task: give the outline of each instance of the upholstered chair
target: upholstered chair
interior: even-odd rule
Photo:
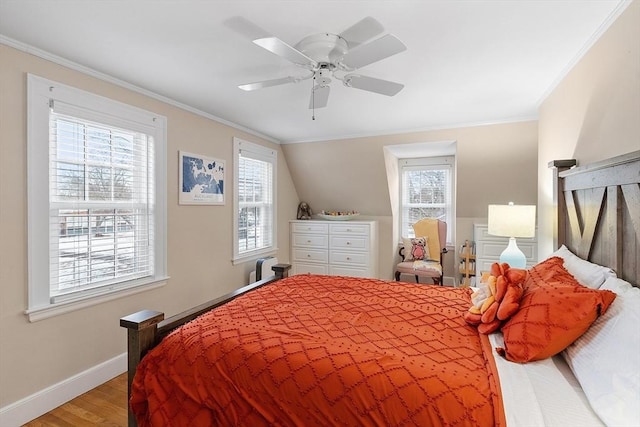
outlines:
[[[401,261],[396,267],[395,276],[395,280],[399,281],[402,274],[414,275],[416,283],[420,283],[420,277],[432,280],[434,284],[443,285],[443,262],[444,256],[447,252],[446,246],[447,224],[441,220],[430,218],[424,218],[413,224],[416,239],[403,239],[405,243],[399,250]],[[412,255],[418,255],[418,260]],[[425,244],[424,248],[419,246]]]

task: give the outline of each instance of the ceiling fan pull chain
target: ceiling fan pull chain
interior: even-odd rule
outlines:
[[[312,91],[312,121],[315,121],[315,87],[316,87],[315,83],[316,77],[314,72],[313,80]]]

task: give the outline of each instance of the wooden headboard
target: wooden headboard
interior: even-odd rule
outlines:
[[[585,166],[575,167],[575,160],[560,160],[551,162],[549,166],[554,168],[554,202],[557,214],[555,219],[554,248],[563,244],[583,259],[612,268],[619,277],[637,286],[640,285],[640,150]]]

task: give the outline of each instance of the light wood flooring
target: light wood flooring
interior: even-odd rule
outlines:
[[[28,423],[23,427],[71,427],[94,426],[127,427],[127,374],[124,373],[51,411]]]

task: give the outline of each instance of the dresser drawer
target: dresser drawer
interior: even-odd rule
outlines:
[[[328,248],[328,235],[316,234],[306,234],[292,233],[292,245],[295,247],[322,248]]]
[[[476,273],[477,277],[481,276],[483,272],[490,272],[492,264],[500,261],[498,256],[494,259],[484,258],[476,261]],[[526,265],[526,269],[530,268],[537,264],[536,262],[527,261]]]
[[[315,250],[299,248],[295,248],[293,251],[293,261],[328,263],[328,252],[325,250]]]
[[[339,224],[329,224],[331,234],[359,235],[367,236],[370,232],[370,228],[369,225],[363,224],[346,224],[343,223]]]
[[[324,224],[315,222],[302,223],[298,222],[299,223],[291,223],[291,231],[295,233],[303,233],[324,234],[328,234],[328,224]]]
[[[509,238],[505,237],[492,235],[488,233],[488,225],[474,225],[474,238],[476,242],[481,241],[491,241],[508,242]],[[518,247],[522,243],[528,243],[537,242],[536,237],[532,238],[517,238]],[[536,236],[537,234],[537,228],[536,230]]]
[[[361,266],[366,267],[368,264],[368,254],[363,252],[349,252],[331,251],[329,257],[331,264],[346,264],[356,266]]]
[[[318,274],[325,275],[329,274],[328,269],[328,264],[315,264],[309,263],[299,262],[294,264],[294,270],[292,274]]]
[[[358,250],[367,251],[369,248],[369,240],[368,236],[330,236],[330,249],[354,250]]]
[[[491,241],[476,241],[476,254],[481,254],[481,258],[493,258],[498,259],[503,251],[505,250],[508,244],[508,241],[495,242]],[[516,240],[518,248],[523,252],[528,262],[531,261],[535,261],[536,255],[536,245],[530,242],[520,242],[518,238]]]
[[[349,267],[337,266],[331,265],[329,269],[329,275],[341,276],[362,277],[371,277],[368,269],[363,268]]]

